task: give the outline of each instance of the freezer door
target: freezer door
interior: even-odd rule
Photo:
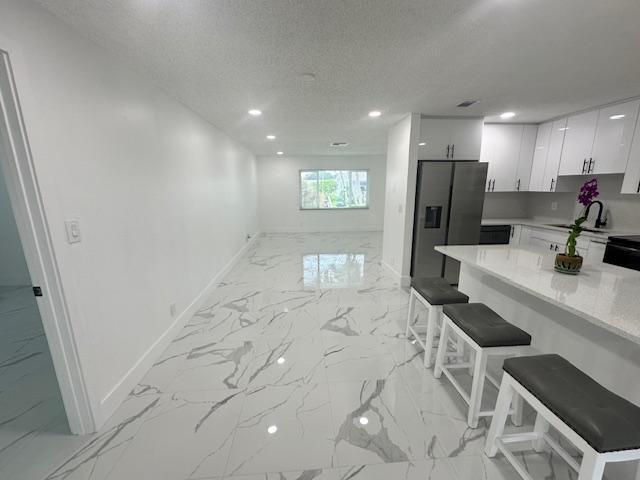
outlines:
[[[437,245],[446,245],[447,224],[453,164],[452,162],[420,162],[418,168],[416,207],[414,219],[414,228],[411,276],[416,278],[429,277],[442,277],[444,262],[444,256],[433,249]]]
[[[447,245],[477,245],[479,242],[488,164],[483,162],[462,162],[454,164],[454,170],[447,240]],[[458,284],[459,268],[459,262],[447,257],[445,261],[445,267],[444,278],[452,284]]]

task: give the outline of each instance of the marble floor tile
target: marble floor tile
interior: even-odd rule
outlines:
[[[248,391],[229,458],[226,474],[232,475],[329,468],[333,466],[334,441],[335,435],[331,420],[331,409],[327,385],[315,383],[272,387],[261,387],[252,391]]]
[[[396,367],[395,361],[383,337],[371,335],[361,335],[357,336],[329,336],[325,338],[325,360],[328,382],[345,382],[369,379],[386,379],[393,373]]]
[[[46,480],[397,480],[516,480],[520,477],[502,457],[489,459],[482,454],[488,424],[484,419],[476,430],[466,427],[466,405],[452,385],[444,378],[438,380],[423,365],[423,353],[415,343],[404,338],[408,296],[381,265],[381,234],[372,233],[281,234],[262,235],[211,293],[108,423],[97,434],[81,439],[83,444],[49,475]],[[536,480],[576,480],[566,464],[552,454],[517,453]],[[18,347],[26,351],[38,347],[38,340],[24,337]],[[57,447],[73,445],[59,434]],[[495,391],[487,393],[485,402],[495,401]],[[37,410],[23,413],[25,423]],[[527,412],[526,422],[529,426],[534,418]]]

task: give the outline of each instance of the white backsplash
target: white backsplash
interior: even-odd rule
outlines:
[[[577,203],[577,193],[581,185],[590,178],[598,178],[600,194],[598,199],[603,202],[608,219],[607,228],[619,230],[640,230],[640,195],[623,195],[619,193],[622,181],[622,175],[601,175],[592,177],[579,176],[571,177],[561,177],[558,187],[562,188],[565,192],[535,193],[514,192],[510,193],[488,193],[485,198],[484,218],[556,218],[560,220],[571,220],[579,214],[582,206]],[[597,210],[594,206],[590,215],[589,223],[593,223],[597,214]],[[552,203],[557,203],[557,210],[552,209]]]

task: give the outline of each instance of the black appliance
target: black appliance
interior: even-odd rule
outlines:
[[[640,270],[640,235],[635,235],[631,236],[615,236],[609,237],[603,262],[635,270]]]
[[[480,245],[501,244],[509,244],[512,233],[512,225],[483,225],[480,230],[480,236],[479,243]]]

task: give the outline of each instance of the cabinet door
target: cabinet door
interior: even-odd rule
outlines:
[[[559,171],[559,175],[578,175],[587,173],[586,169],[592,150],[598,117],[598,110],[574,115],[568,118]]]
[[[515,191],[515,181],[523,129],[523,125],[488,124],[484,126],[483,137],[487,139],[487,149],[484,149],[483,160],[488,162],[490,166],[490,172],[488,178],[491,182],[490,191]]]
[[[421,131],[419,142],[426,145],[418,147],[418,160],[445,160],[450,159],[450,147],[452,143],[451,138],[451,125],[449,119],[444,119],[422,118],[421,121],[420,133]]]
[[[521,140],[518,162],[515,179],[515,191],[529,191],[529,186],[531,173],[535,146],[537,134],[537,125],[524,125]]]
[[[529,185],[529,190],[537,192],[542,191],[546,191],[544,182],[545,176],[545,168],[549,149],[551,130],[552,132],[553,122],[548,122],[538,126],[537,135],[536,139]]]
[[[481,150],[479,160],[481,162],[488,163],[486,190],[487,192],[491,191],[493,175],[493,168],[496,163],[491,161],[497,155],[498,141],[497,129],[489,128],[494,125],[484,125],[481,146]]]
[[[632,142],[630,153],[625,172],[625,174],[622,186],[621,193],[634,194],[640,194],[640,119],[638,119]]]
[[[629,156],[634,131],[638,114],[638,109],[640,105],[640,100],[615,105],[601,109],[599,113],[589,172],[599,174],[624,173]]]
[[[451,137],[451,142],[453,150],[453,158],[457,160],[478,160],[480,156],[483,131],[483,119],[450,119]]]
[[[604,257],[606,246],[606,242],[602,241],[590,240],[588,251],[584,256],[586,265],[601,263]]]
[[[542,188],[542,191],[556,191],[558,174],[565,137],[567,125],[567,119],[565,118],[553,122],[550,134],[550,138]]]

